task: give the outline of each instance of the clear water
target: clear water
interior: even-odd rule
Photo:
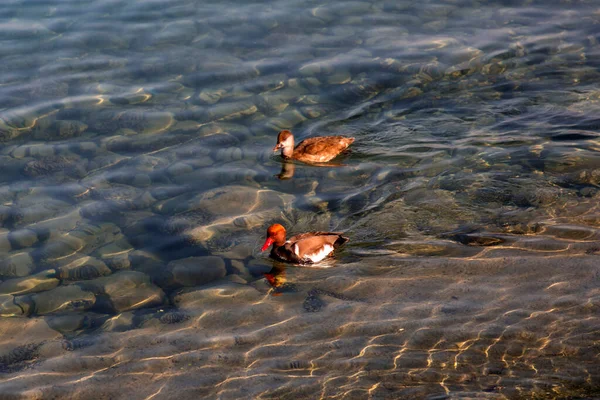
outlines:
[[[0,391],[11,398],[67,397],[190,398],[588,398],[599,395],[600,288],[600,190],[600,7],[593,1],[352,1],[204,2],[193,0],[7,1],[0,5]],[[288,267],[274,262],[259,252],[268,225],[281,222],[292,234],[312,230],[342,230],[352,240],[321,268]],[[280,129],[292,129],[298,140],[317,135],[355,136],[351,152],[327,167],[285,163],[271,152]]]

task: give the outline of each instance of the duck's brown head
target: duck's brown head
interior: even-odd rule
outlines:
[[[294,149],[294,138],[292,133],[288,130],[283,130],[279,132],[277,139],[277,145],[273,148],[273,152],[281,149],[282,156],[287,157],[291,157]]]
[[[286,234],[286,230],[282,225],[278,224],[273,224],[268,228],[267,233],[267,237],[265,242],[260,251],[264,251],[272,245],[280,246],[285,243]]]

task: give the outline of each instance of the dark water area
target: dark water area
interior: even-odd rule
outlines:
[[[5,0],[0,7],[0,398],[361,399],[577,399],[600,398],[600,4],[593,1],[359,1],[323,2],[291,0],[273,2]],[[280,222],[291,234],[314,230],[342,231],[351,240],[331,259],[310,267],[287,266],[269,259],[260,249],[268,226]],[[353,136],[357,141],[331,165],[285,164],[272,150],[279,130],[291,129],[298,140],[320,135]]]

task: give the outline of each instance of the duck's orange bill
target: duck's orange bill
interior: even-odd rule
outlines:
[[[261,251],[264,251],[273,244],[273,239],[271,238],[267,238],[264,244],[261,249]]]

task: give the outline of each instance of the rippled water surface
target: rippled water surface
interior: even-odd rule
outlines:
[[[0,398],[240,398],[295,399],[593,398],[600,395],[600,5],[594,1],[514,1],[458,0],[217,2],[192,0],[4,0],[0,8]],[[314,230],[341,230],[352,239],[335,257],[313,268],[281,265],[259,252],[268,225],[281,222],[292,233]],[[298,140],[317,135],[355,136],[352,150],[327,167],[284,163],[271,150],[281,129],[291,129]]]

